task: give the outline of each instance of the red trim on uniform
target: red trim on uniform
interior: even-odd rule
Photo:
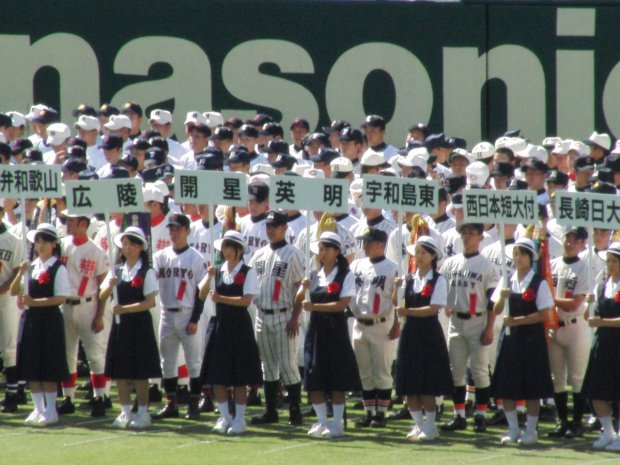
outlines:
[[[88,236],[84,236],[79,238],[75,236],[73,236],[72,241],[75,246],[80,246],[88,242]]]
[[[496,399],[496,403],[498,408],[503,408],[503,400],[501,399]]]
[[[487,405],[485,404],[476,404],[476,408],[479,412],[480,411],[486,412],[487,408]]]
[[[104,374],[91,374],[91,381],[94,389],[102,389],[106,387],[106,378]]]
[[[179,286],[176,297],[177,300],[181,301],[185,292],[187,286],[187,282],[184,280],[182,280],[179,285]]]
[[[180,365],[178,368],[178,378],[189,378],[189,370],[187,365]]]
[[[76,386],[77,378],[77,371],[76,373],[72,373],[71,372],[69,381],[63,381],[61,384],[63,388],[72,388]]]
[[[381,299],[379,294],[376,294],[374,295],[372,312],[374,315],[378,315],[380,310],[380,299]]]
[[[165,217],[166,216],[162,213],[152,218],[151,219],[151,227],[155,227],[162,223],[164,221]]]
[[[277,279],[274,283],[273,295],[272,296],[272,301],[277,302],[279,299],[279,297],[281,289],[281,284],[282,286],[281,280]]]
[[[202,218],[202,215],[198,214],[189,215],[192,222],[196,221]]]
[[[114,221],[117,226],[120,227],[122,222],[122,218],[115,218]]]
[[[79,297],[83,297],[85,294],[86,288],[88,284],[89,278],[90,277],[84,276],[83,276],[81,282],[80,280],[80,285],[78,291],[78,295]]]
[[[469,296],[469,311],[470,315],[474,315],[476,314],[477,300],[477,294],[475,293],[470,293]]]
[[[524,406],[526,405],[526,401],[524,400],[517,400],[516,403],[517,406]]]
[[[454,410],[458,411],[461,410],[465,410],[465,403],[455,403],[454,406]]]

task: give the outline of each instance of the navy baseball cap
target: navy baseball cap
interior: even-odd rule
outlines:
[[[565,173],[557,169],[553,169],[547,178],[546,181],[548,183],[556,184],[564,186],[568,185],[569,179],[568,175]]]
[[[267,148],[267,152],[270,153],[285,154],[289,154],[289,147],[288,145],[284,140],[278,141],[273,140],[268,143]]]
[[[32,121],[42,124],[50,124],[59,121],[59,116],[57,111],[52,108],[47,108],[39,111],[39,113],[32,118]]]
[[[163,179],[167,177],[174,176],[174,167],[171,165],[162,165],[154,168],[144,169],[141,173],[141,177],[144,183],[150,182],[154,182]]]
[[[262,113],[258,113],[251,119],[245,121],[245,124],[251,125],[257,127],[261,127],[267,123],[273,122],[274,121],[272,117],[266,114]]]
[[[12,125],[12,119],[10,116],[3,113],[0,113],[0,127],[11,127]]]
[[[138,103],[132,102],[127,102],[123,105],[122,112],[123,113],[134,113],[141,117],[143,116],[143,112],[142,108]]]
[[[77,145],[73,145],[68,148],[67,152],[68,156],[74,158],[78,158],[82,160],[86,160],[87,156],[86,151],[83,147]]]
[[[304,145],[306,145],[313,141],[317,141],[323,145],[329,147],[330,143],[327,135],[321,132],[315,132],[308,135],[304,138]]]
[[[333,120],[330,126],[323,126],[323,132],[327,134],[336,133],[340,133],[344,129],[351,126],[352,125],[348,122],[343,120]]]
[[[208,147],[205,151],[201,153],[196,155],[196,159],[197,165],[199,170],[222,170],[224,166],[224,157],[222,152],[218,149],[214,147]]]
[[[382,230],[375,228],[367,228],[362,236],[357,237],[356,239],[364,241],[374,242],[378,242],[387,243],[388,236],[386,232]]]
[[[87,166],[85,162],[79,159],[74,158],[70,158],[65,160],[61,168],[62,171],[67,172],[79,173],[87,169]]]
[[[427,137],[424,142],[425,146],[429,152],[435,148],[446,148],[451,149],[455,148],[454,144],[447,139],[443,133],[437,134],[432,134]]]
[[[430,132],[430,131],[426,125],[422,123],[418,123],[411,125],[408,129],[409,133],[415,130],[422,132],[425,138],[429,136]]]
[[[182,214],[176,213],[178,214],[174,214],[170,215],[168,222],[166,227],[176,226],[188,229],[190,228],[190,221],[188,217]]]
[[[521,166],[521,170],[525,173],[529,169],[539,171],[545,173],[549,172],[549,166],[541,160],[534,158],[527,158]]]
[[[514,177],[514,167],[511,163],[507,162],[496,162],[493,169],[488,176],[493,177],[499,176]]]
[[[120,112],[118,108],[107,103],[103,103],[98,111],[98,115],[101,116],[109,117],[113,115],[118,115]]]
[[[570,226],[564,231],[563,236],[564,237],[570,234],[574,234],[575,235],[577,239],[586,240],[587,240],[588,236],[587,228],[575,226]]]
[[[101,178],[102,179],[124,179],[129,178],[129,174],[128,170],[122,167],[118,166],[113,166],[110,171],[106,176]]]
[[[224,124],[224,126],[232,128],[238,129],[243,125],[243,121],[240,118],[236,117],[230,117]]]
[[[362,128],[370,127],[381,128],[379,129],[384,129],[386,128],[386,124],[385,120],[382,116],[378,115],[368,115],[365,119],[364,123],[362,124]]]
[[[294,127],[299,126],[303,128],[308,131],[310,130],[310,126],[308,121],[305,119],[301,117],[296,117],[293,121],[290,126],[291,131]]]
[[[166,160],[166,156],[164,152],[158,147],[151,147],[146,151],[145,158],[145,163],[151,163],[149,164],[159,165],[164,164]]]
[[[230,152],[227,162],[228,164],[235,163],[250,164],[251,160],[249,153],[245,150],[238,149]]]
[[[359,143],[363,143],[363,135],[361,130],[351,127],[347,127],[341,131],[339,136],[339,140],[344,141],[353,141]]]
[[[271,210],[267,213],[266,220],[266,224],[270,226],[280,226],[288,224],[288,215],[281,209],[276,210]]]
[[[280,124],[274,122],[270,122],[265,124],[259,132],[260,135],[265,136],[277,136],[284,137],[284,133],[283,129]]]
[[[136,138],[132,140],[131,147],[133,149],[144,151],[148,150],[151,146],[151,145],[148,140],[140,137],[136,137]]]
[[[121,159],[119,163],[121,166],[131,168],[134,170],[137,170],[139,164],[137,158],[135,157],[130,153],[125,153]]]
[[[232,140],[233,138],[233,133],[231,129],[229,127],[225,126],[220,126],[215,129],[214,134],[215,139],[220,140]]]
[[[24,152],[24,151],[33,147],[32,143],[29,139],[25,138],[20,138],[22,139],[18,139],[13,143],[12,152],[14,155],[20,153]]]
[[[71,112],[73,117],[78,117],[82,115],[86,115],[96,117],[97,115],[97,111],[92,106],[85,104],[81,104]]]
[[[340,153],[335,150],[330,148],[321,148],[317,154],[309,158],[310,161],[314,163],[326,163],[328,164],[335,159],[340,157]]]
[[[239,129],[238,134],[240,136],[244,135],[248,137],[257,138],[259,137],[259,133],[257,128],[252,125],[248,124],[245,124]]]
[[[296,163],[297,159],[291,155],[285,154],[279,154],[275,160],[270,164],[275,168],[285,168],[290,171]]]
[[[97,147],[105,150],[118,149],[123,148],[123,139],[119,136],[112,135],[108,135],[103,138],[102,143]]]
[[[195,130],[202,134],[206,137],[210,137],[212,133],[210,128],[206,125],[201,123],[189,123],[187,126],[188,132]]]
[[[99,179],[99,177],[95,170],[87,168],[79,173],[78,175],[78,179],[81,180],[94,180]]]
[[[269,196],[269,186],[265,183],[261,181],[254,181],[248,185],[248,200],[254,200],[258,202],[263,202],[267,200]]]
[[[24,157],[24,162],[27,163],[36,163],[43,162],[43,156],[41,151],[34,149],[30,149],[25,152]]]

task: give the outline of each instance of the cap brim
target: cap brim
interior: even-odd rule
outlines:
[[[248,248],[246,244],[230,237],[223,237],[225,238],[220,238],[215,240],[214,243],[214,247],[216,250],[221,252],[223,242],[227,240],[227,241],[234,242],[242,246],[245,253],[246,251],[247,253]]]
[[[27,232],[26,237],[29,242],[34,243],[37,234],[42,233],[47,234],[51,236],[55,236],[57,241],[59,240],[58,236],[51,231],[39,230],[35,229]]]
[[[115,245],[118,249],[122,248],[122,241],[123,237],[128,236],[130,236],[137,239],[142,243],[144,250],[148,250],[148,244],[145,239],[140,236],[139,235],[125,232],[124,233],[116,234],[113,239],[114,246]]]
[[[505,250],[506,257],[512,260],[513,256],[514,248],[516,247],[520,247],[529,250],[533,255],[533,261],[534,261],[538,260],[539,256],[538,257],[538,252],[529,248],[522,244],[508,244],[510,245],[506,245]]]
[[[413,256],[415,253],[415,247],[419,244],[410,244],[405,247],[408,254]],[[437,260],[441,260],[443,257],[442,253],[440,250],[434,249],[437,256]],[[429,244],[428,247],[432,248]],[[422,245],[424,244],[420,244],[418,245]]]

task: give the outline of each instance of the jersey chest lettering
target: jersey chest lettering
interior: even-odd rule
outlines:
[[[179,267],[162,267],[164,268],[159,268],[158,273],[158,278],[162,279],[169,278],[193,279],[193,272],[191,269]]]
[[[387,277],[384,275],[377,275],[372,277],[370,284],[372,287],[379,288],[384,291]],[[360,288],[364,286],[364,274],[361,272],[355,272],[355,281],[356,287]]]
[[[11,261],[11,260],[13,256],[13,251],[11,250],[0,249],[0,260],[3,261]]]
[[[267,240],[259,237],[254,236],[249,236],[247,239],[249,248],[261,248],[267,245]]]

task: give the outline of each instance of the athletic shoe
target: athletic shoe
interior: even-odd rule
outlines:
[[[317,423],[313,424],[309,431],[308,432],[308,436],[312,437],[319,438],[323,437],[323,433],[326,429],[326,425],[317,422]]]
[[[57,405],[57,412],[59,415],[70,414],[76,413],[75,412],[75,405],[72,401],[70,396],[66,396],[61,403]]]
[[[501,437],[500,442],[503,445],[513,444],[517,444],[521,438],[522,434],[520,430],[511,430],[509,429],[505,435]]]
[[[198,405],[198,398],[193,398],[189,401],[187,413],[185,417],[186,419],[191,420],[198,420],[200,417],[200,411]]]
[[[527,418],[527,417],[526,413],[521,411],[517,411],[517,414],[518,424],[520,428],[524,428],[526,426]]]
[[[212,429],[212,431],[218,433],[222,434],[226,434],[227,433],[230,426],[228,419],[222,416],[218,418],[215,425]]]
[[[227,434],[232,435],[245,433],[247,430],[247,424],[244,418],[237,420],[236,419],[231,422],[230,426],[227,431]]]
[[[476,414],[475,416],[474,414],[474,426],[473,428],[474,432],[483,433],[481,432],[486,432],[487,428],[486,423],[486,418],[484,415],[480,415]]]
[[[377,412],[377,413],[372,420],[370,424],[371,428],[385,428],[387,425],[387,423],[384,412]]]
[[[113,407],[111,397],[106,395],[103,396],[104,402],[104,406],[106,409],[110,409]]]
[[[91,417],[101,417],[105,416],[106,411],[104,399],[100,396],[96,396],[92,404]]]
[[[537,444],[538,442],[538,435],[537,431],[530,432],[526,430],[518,442],[519,445],[527,446],[531,446]]]
[[[333,421],[329,421],[325,429],[322,433],[322,437],[327,438],[334,438],[344,436],[345,434],[343,427],[341,422],[337,422]]]
[[[584,433],[584,429],[582,424],[583,423],[579,422],[578,423],[573,421],[574,422],[570,422],[567,430],[565,434],[565,438],[570,439],[578,438],[579,437],[583,437]]]
[[[23,387],[19,387],[16,396],[18,405],[25,405],[28,403],[27,399],[26,394]]]
[[[439,432],[438,428],[434,425],[430,426],[431,425],[426,424],[422,429],[421,433],[417,436],[418,441],[431,441],[437,439],[439,436]]]
[[[44,415],[45,419],[47,425],[51,424],[58,423],[59,419],[58,413],[53,409],[47,409]]]
[[[132,420],[132,416],[125,413],[126,412],[121,412],[121,414],[113,421],[112,426],[116,428],[120,428],[123,429],[127,428],[129,424]]]
[[[618,437],[612,432],[608,433],[606,432],[602,432],[597,440],[593,443],[593,447],[596,449],[604,449],[612,443]]]
[[[39,420],[39,419],[42,415],[39,411],[35,409],[29,415],[24,421],[26,422],[24,423],[37,424]]]
[[[467,430],[467,422],[465,418],[459,415],[455,415],[451,421],[442,425],[441,428],[442,431],[448,431]]]
[[[548,434],[549,437],[553,437],[557,438],[565,436],[568,429],[569,428],[568,423],[557,423],[557,424],[554,430]]]
[[[411,415],[407,407],[402,407],[402,408],[395,412],[394,412],[388,416],[388,420],[392,421],[393,420],[411,420]]]
[[[190,403],[191,397],[188,386],[182,385],[184,386],[179,386],[177,390],[177,396],[176,398],[177,404],[186,405]]]
[[[174,402],[168,401],[168,403],[157,413],[153,416],[154,419],[177,418],[179,415],[179,411]]]
[[[300,406],[292,406],[290,407],[289,408],[289,415],[288,424],[292,426],[301,426],[303,423],[303,419],[301,411],[299,407]]]
[[[279,416],[277,410],[273,409],[268,409],[260,416],[251,418],[251,424],[264,424],[279,423]]]
[[[368,427],[370,426],[373,419],[373,417],[372,412],[368,411],[367,411],[365,417],[359,419],[355,422],[355,426],[358,427]]]
[[[419,436],[420,435],[422,431],[420,427],[418,425],[414,425],[411,431],[406,436],[409,441],[417,441]]]
[[[14,413],[18,411],[18,406],[17,395],[12,393],[7,393],[3,401],[3,405],[1,411],[3,413]]]
[[[600,421],[597,417],[593,416],[591,416],[588,421],[587,423],[587,427],[592,431],[600,431],[602,427]]]
[[[613,442],[606,446],[604,450],[611,451],[620,451],[620,438],[616,437]]]
[[[493,414],[487,421],[488,426],[494,426],[507,425],[507,421],[504,414],[503,410],[499,410]]]
[[[151,415],[147,412],[141,415],[139,414],[134,416],[132,420],[129,422],[128,427],[134,429],[140,429],[149,427],[151,424]]]
[[[205,397],[203,396],[200,401],[199,406],[199,408],[200,412],[207,413],[214,412],[215,409],[213,401],[211,397]]]

